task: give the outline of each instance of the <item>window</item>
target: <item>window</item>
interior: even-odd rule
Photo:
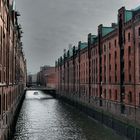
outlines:
[[[117,90],[115,90],[115,100],[117,100]]]
[[[109,99],[113,98],[112,97],[111,92],[111,88],[109,91]]]
[[[109,41],[109,51],[111,48],[111,43]]]
[[[117,75],[115,73],[115,82],[117,82]]]
[[[131,103],[132,103],[132,94],[133,93],[129,92],[128,97],[128,102]]]
[[[139,106],[140,104],[140,92],[139,94]]]
[[[109,70],[111,71],[111,63],[109,66]]]
[[[106,74],[106,66],[104,66],[104,71]]]
[[[3,1],[0,0],[0,17],[2,13],[2,11],[1,2]]]
[[[115,50],[115,60],[117,57],[117,52]]]
[[[0,84],[2,81],[2,71],[0,69]]]
[[[128,33],[128,42],[130,42],[130,33]]]
[[[104,81],[106,84],[106,76],[104,76]]]
[[[2,112],[1,109],[1,94],[0,96],[0,116]]]
[[[116,40],[115,38],[114,44],[115,48],[117,44],[116,41]]]
[[[139,83],[140,81],[140,54],[139,56]],[[140,53],[140,42],[139,44],[139,55]]]
[[[129,82],[131,82],[131,74],[129,74]]]
[[[109,54],[109,62],[111,59],[111,54]]]
[[[140,37],[140,26],[138,29],[138,34]]]
[[[130,33],[128,33],[128,42],[130,42]]]
[[[117,69],[117,64],[115,62],[115,72]]]
[[[129,45],[128,49],[128,53],[130,56],[131,52],[131,47]]]
[[[104,55],[104,62],[106,62],[106,55]]]
[[[104,98],[106,98],[106,88],[104,91]]]
[[[3,110],[5,113],[5,93],[3,96]]]
[[[109,81],[111,84],[111,76],[109,76]]]
[[[106,52],[106,45],[104,45],[104,52]]]
[[[129,70],[131,67],[131,61],[129,61]]]

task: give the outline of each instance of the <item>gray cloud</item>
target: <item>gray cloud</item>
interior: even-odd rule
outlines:
[[[16,2],[17,8],[21,14],[20,21],[23,27],[24,35],[23,39],[24,47],[25,52],[28,64],[28,71],[33,73],[38,71],[40,66],[45,64],[50,65],[54,65],[55,60],[63,53],[63,48],[68,48],[68,44],[71,43],[77,45],[79,40],[86,41],[87,37],[87,34],[91,32],[91,33],[96,34],[97,32],[97,27],[101,22],[105,25],[109,25],[113,22],[117,22],[117,11],[121,6],[125,5],[129,8],[133,8],[137,6],[138,1],[133,2],[133,0],[122,0],[118,1],[114,0],[101,0],[103,1],[95,0],[17,0]]]

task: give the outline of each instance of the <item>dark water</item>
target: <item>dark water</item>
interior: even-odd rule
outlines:
[[[113,132],[109,129],[104,127],[100,124],[92,120],[82,113],[72,107],[57,100],[52,98],[51,96],[47,95],[42,92],[38,92],[39,94],[34,96],[33,91],[28,91],[26,94],[26,98],[23,104],[18,120],[16,127],[16,131],[14,135],[14,140],[123,140],[125,139]]]

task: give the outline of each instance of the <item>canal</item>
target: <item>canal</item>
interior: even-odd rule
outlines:
[[[86,115],[82,113],[76,109],[60,101],[55,99],[48,95],[38,90],[38,94],[34,94],[34,91],[26,91],[26,96],[24,101],[19,115],[13,140],[125,140],[125,138],[118,135],[116,133],[109,129],[103,126],[99,123],[93,120]]]

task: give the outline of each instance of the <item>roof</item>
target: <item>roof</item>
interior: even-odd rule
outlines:
[[[84,42],[79,44],[80,46],[80,50],[84,49],[84,48],[88,47],[88,46],[87,42]]]
[[[108,34],[114,30],[116,29],[112,27],[102,27],[102,35],[103,37]]]
[[[91,35],[91,42],[92,44],[97,42],[97,36],[95,35]]]
[[[133,16],[133,11],[127,10],[125,10],[125,22],[127,22],[131,20]]]
[[[140,10],[140,6],[139,6],[134,9],[131,10],[136,11]]]

